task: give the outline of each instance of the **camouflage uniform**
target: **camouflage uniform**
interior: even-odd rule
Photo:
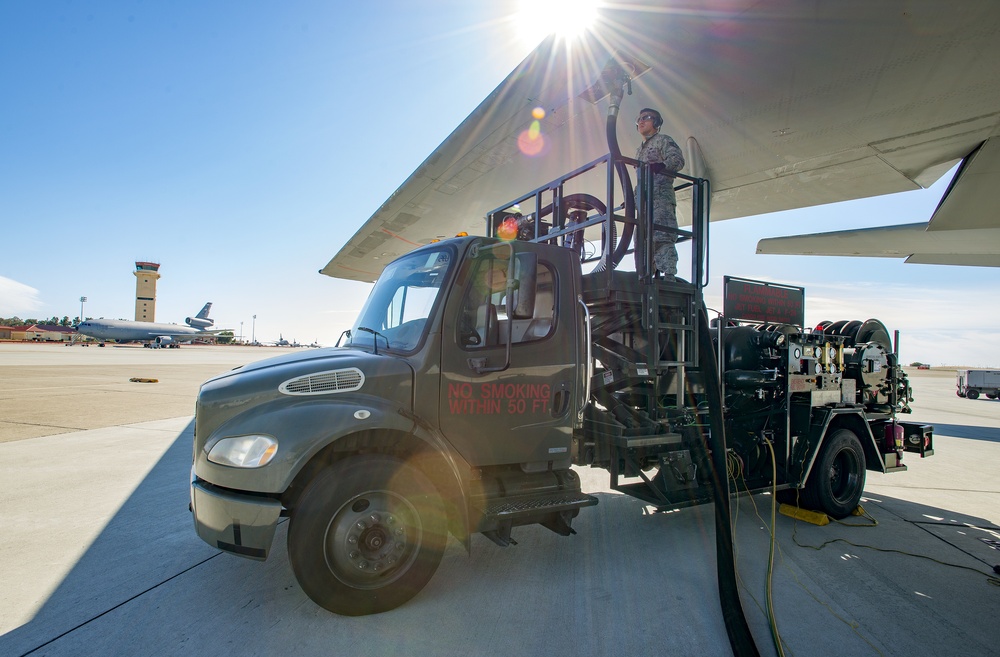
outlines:
[[[685,166],[684,160],[681,150],[673,139],[667,135],[658,132],[645,140],[637,150],[636,159],[642,162],[653,164],[659,163],[663,164],[663,172],[653,174],[652,209],[652,224],[674,228],[678,227],[675,210],[676,204],[674,189],[674,174]],[[677,265],[676,235],[653,230],[653,257],[655,268],[671,280],[676,275]],[[638,262],[644,251],[644,244],[634,251]],[[639,198],[636,192],[636,203],[638,208]]]

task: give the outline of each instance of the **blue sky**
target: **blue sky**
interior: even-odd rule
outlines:
[[[0,176],[0,316],[44,317],[80,314],[79,296],[87,296],[87,317],[133,318],[136,259],[161,262],[156,320],[179,322],[211,300],[216,324],[262,340],[291,339],[332,344],[360,308],[370,286],[331,279],[316,273],[374,211],[525,56],[538,36],[517,14],[518,3],[451,0],[357,4],[322,2],[10,2],[0,4]],[[754,255],[760,237],[928,220],[945,188],[946,180],[925,191],[713,224],[711,302],[720,292],[723,273],[806,286],[807,321],[877,317],[902,333],[902,360],[1000,367],[997,269],[904,265],[902,261]]]

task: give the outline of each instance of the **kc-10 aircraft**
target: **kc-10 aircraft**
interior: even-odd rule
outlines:
[[[419,245],[463,231],[484,234],[486,214],[503,202],[605,154],[609,96],[601,87],[601,75],[611,61],[627,70],[632,79],[621,112],[655,107],[663,114],[664,128],[684,150],[687,174],[711,181],[711,220],[729,219],[925,188],[961,163],[933,217],[900,217],[904,225],[760,241],[757,252],[899,257],[911,263],[1000,266],[1000,9],[1000,2],[920,0],[767,0],[674,0],[606,1],[592,30],[574,41],[550,38],[542,42],[454,131],[375,212],[320,272],[340,278],[373,282],[388,262]],[[620,131],[621,152],[630,156],[640,139],[630,131]],[[691,217],[678,194],[678,218]],[[846,216],[830,230],[850,228],[851,216]]]
[[[174,347],[183,342],[189,342],[199,337],[212,337],[222,330],[211,330],[215,320],[208,318],[212,303],[208,301],[196,316],[185,318],[186,326],[170,323],[158,323],[123,320],[92,319],[81,322],[77,328],[78,333],[95,338],[101,341],[131,342],[142,342],[153,348]]]

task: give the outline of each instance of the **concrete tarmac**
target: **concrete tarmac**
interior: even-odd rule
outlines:
[[[194,398],[203,379],[243,363],[285,352],[274,348],[210,347],[152,350],[130,347],[89,348],[0,343],[0,655],[177,655],[181,654],[483,656],[731,655],[717,592],[712,505],[655,514],[640,501],[610,491],[605,471],[581,469],[584,488],[602,500],[575,520],[576,537],[561,537],[540,527],[514,529],[517,546],[502,549],[477,534],[470,555],[453,540],[437,573],[423,592],[399,609],[373,617],[342,618],[317,607],[301,592],[288,566],[283,523],[268,562],[259,563],[219,553],[196,537],[187,507]],[[776,540],[770,597],[785,656],[847,656],[1000,655],[1000,581],[989,577],[1000,561],[1000,482],[995,475],[1000,456],[1000,401],[958,399],[952,372],[909,372],[915,389],[914,420],[936,425],[935,456],[925,459],[907,453],[908,473],[869,474],[863,506],[878,526],[862,517],[820,528],[779,515],[772,521],[771,495],[744,496],[733,506],[743,606],[761,655],[777,655],[766,614],[771,526]],[[158,383],[129,383],[131,377],[158,379]]]

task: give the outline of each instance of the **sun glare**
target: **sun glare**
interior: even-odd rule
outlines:
[[[531,47],[536,45],[549,34],[554,33],[563,38],[570,38],[580,35],[593,24],[597,17],[597,11],[600,5],[600,0],[521,0],[520,7],[516,17],[516,28],[518,36],[522,42]]]

